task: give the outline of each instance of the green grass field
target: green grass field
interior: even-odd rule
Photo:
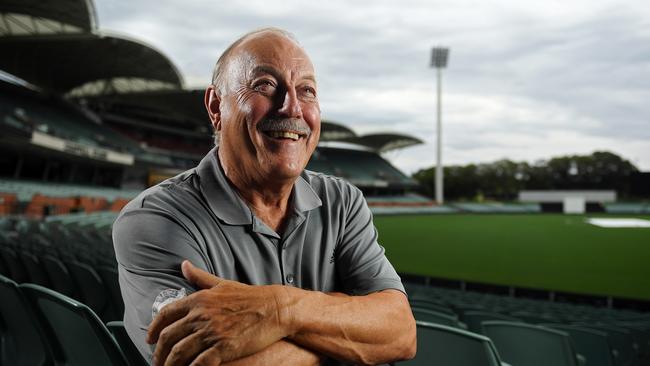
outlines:
[[[432,276],[442,278],[597,295],[603,295],[650,300],[650,228],[601,228],[585,223],[585,216],[540,214],[536,215],[455,215],[402,216],[375,216],[375,224],[379,232],[379,241],[386,249],[387,256],[399,272]],[[650,219],[650,216],[633,215],[628,217]]]

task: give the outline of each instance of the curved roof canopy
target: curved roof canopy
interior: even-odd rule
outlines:
[[[34,0],[1,0],[0,5],[0,37],[13,36],[22,36],[45,35],[90,32],[96,29],[96,13],[92,0],[58,0],[54,1]]]
[[[321,125],[320,142],[333,141],[342,141],[353,138],[356,138],[357,135],[350,129],[340,124],[331,121],[321,120]]]
[[[380,153],[383,153],[391,150],[413,146],[424,143],[423,141],[414,137],[400,134],[387,134],[371,134],[349,139],[346,141],[348,142],[368,147]]]
[[[138,91],[182,88],[182,79],[177,69],[167,57],[157,50],[138,41],[115,36],[98,34],[80,34],[80,35],[61,37],[10,37],[0,38],[0,46],[3,55],[0,59],[0,69],[41,88],[58,93],[70,93],[75,96],[92,95],[100,95]]]

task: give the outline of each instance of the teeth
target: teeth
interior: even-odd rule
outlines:
[[[298,140],[300,136],[298,134],[290,132],[280,131],[271,131],[267,133],[270,134],[268,135],[274,138],[288,138],[293,140],[296,141]]]

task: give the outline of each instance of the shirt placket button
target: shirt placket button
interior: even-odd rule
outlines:
[[[293,284],[294,282],[294,275],[292,274],[287,274],[286,276],[286,280],[288,284]]]

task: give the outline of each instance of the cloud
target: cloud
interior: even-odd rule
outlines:
[[[532,160],[559,155],[607,150],[623,155],[645,170],[650,170],[650,112],[647,102],[650,96],[650,7],[642,0],[633,0],[622,3],[611,0],[552,0],[541,3],[519,2],[508,0],[409,1],[405,3],[383,0],[366,3],[352,3],[341,0],[315,2],[285,1],[272,2],[259,0],[224,2],[201,0],[185,2],[180,8],[174,0],[141,1],[97,0],[100,28],[119,31],[142,39],[160,49],[178,65],[188,86],[202,86],[208,82],[213,65],[220,52],[239,35],[262,26],[278,26],[292,31],[308,51],[318,72],[321,103],[324,117],[347,125],[361,133],[392,131],[411,134],[426,141],[425,145],[402,150],[387,156],[396,166],[409,172],[432,164],[435,132],[435,71],[429,67],[430,48],[435,45],[451,46],[449,67],[443,73],[444,162],[467,163],[503,158]]]

